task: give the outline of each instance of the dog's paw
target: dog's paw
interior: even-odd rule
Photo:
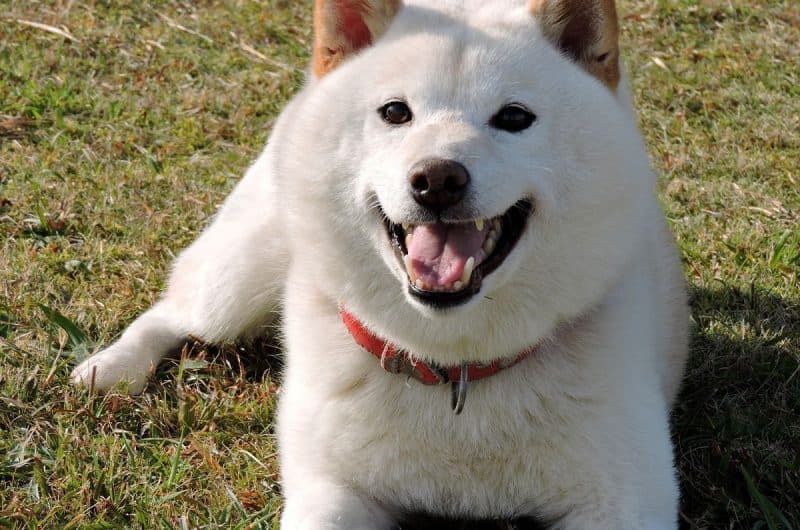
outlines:
[[[147,356],[142,356],[116,345],[112,346],[97,353],[80,363],[71,373],[71,379],[74,384],[87,387],[97,391],[106,391],[117,385],[127,383],[126,387],[120,386],[132,394],[138,394],[144,389],[148,376],[153,373],[155,367]]]

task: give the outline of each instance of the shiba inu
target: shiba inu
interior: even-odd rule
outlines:
[[[72,379],[104,390],[123,380],[138,393],[161,358],[191,335],[215,343],[257,334],[281,310],[287,358],[278,415],[284,530],[409,528],[409,518],[420,514],[440,519],[494,520],[564,529],[674,529],[677,525],[678,494],[668,422],[687,351],[686,299],[678,256],[655,196],[655,182],[619,62],[617,18],[612,0],[316,0],[313,57],[308,82],[281,114],[266,148],[225,203],[212,225],[177,259],[164,297],[130,325],[117,342],[77,366]]]

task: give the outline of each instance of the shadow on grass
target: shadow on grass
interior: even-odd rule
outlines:
[[[748,292],[721,285],[716,289],[694,287],[691,293],[693,328],[690,359],[683,389],[674,413],[674,429],[683,498],[682,507],[682,528],[758,528],[779,529],[800,527],[800,374],[800,301],[785,299],[752,287]]]
[[[277,336],[271,332],[250,341],[234,344],[219,345],[204,343],[198,340],[190,340],[161,363],[153,380],[155,387],[175,378],[182,362],[193,371],[201,371],[207,374],[247,383],[258,383],[267,379],[276,384],[280,383],[284,364],[281,344]]]

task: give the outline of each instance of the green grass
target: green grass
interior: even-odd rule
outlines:
[[[311,36],[309,2],[269,0],[139,1],[0,1],[0,528],[232,527],[275,528],[280,507],[272,425],[277,388],[259,348],[212,350],[196,345],[181,360],[166,364],[145,395],[133,398],[118,394],[91,397],[68,386],[67,375],[77,359],[110,340],[158,296],[173,256],[197,234],[264,143],[277,112],[301,83]],[[692,355],[685,387],[673,418],[684,499],[682,515],[686,528],[800,528],[800,98],[800,5],[793,1],[624,1],[620,5],[626,61],[654,163],[660,172],[663,203],[681,246],[692,295]],[[43,23],[67,32],[71,39],[19,21]]]

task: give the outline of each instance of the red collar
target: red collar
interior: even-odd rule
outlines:
[[[355,342],[379,359],[381,367],[388,372],[396,374],[403,374],[413,378],[425,385],[471,382],[491,376],[502,370],[518,363],[539,349],[538,344],[521,352],[513,357],[498,359],[488,363],[464,363],[459,366],[443,367],[414,358],[405,351],[372,333],[350,313],[340,306],[340,314],[344,323]]]

